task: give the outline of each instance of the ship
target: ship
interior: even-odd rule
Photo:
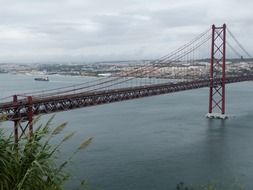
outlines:
[[[49,78],[47,77],[40,77],[38,78],[34,78],[34,80],[39,81],[49,81]]]

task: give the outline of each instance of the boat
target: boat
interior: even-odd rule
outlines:
[[[47,77],[40,77],[38,78],[34,78],[34,80],[39,81],[49,81],[49,78]]]

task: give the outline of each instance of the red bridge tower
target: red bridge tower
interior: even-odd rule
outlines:
[[[211,54],[210,76],[210,83],[209,104],[209,112],[206,117],[213,118],[219,118],[224,119],[228,117],[226,116],[225,115],[225,86],[226,76],[225,72],[226,52],[226,26],[224,23],[222,27],[216,27],[214,24],[212,27],[212,33]]]

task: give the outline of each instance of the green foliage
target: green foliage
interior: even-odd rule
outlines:
[[[87,146],[91,142],[92,138],[84,141],[73,153],[69,158],[60,165],[56,165],[56,153],[64,142],[70,139],[75,133],[71,133],[65,136],[60,142],[60,143],[54,146],[50,145],[50,141],[53,137],[61,132],[65,128],[67,123],[65,123],[59,126],[52,131],[51,131],[49,127],[52,121],[53,117],[44,126],[40,125],[34,133],[32,137],[29,140],[27,137],[23,138],[19,141],[19,145],[15,144],[13,134],[7,136],[0,130],[0,190],[47,190],[58,190],[63,189],[63,185],[65,181],[69,179],[69,175],[64,171],[65,166],[68,164],[73,157],[80,149],[83,145]],[[80,186],[84,186],[84,181],[82,181]],[[34,123],[38,122],[36,120]]]

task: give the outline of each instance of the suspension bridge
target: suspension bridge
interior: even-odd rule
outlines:
[[[42,90],[12,95],[1,99],[0,106],[0,113],[6,120],[14,122],[14,131],[16,143],[24,135],[32,136],[33,132],[33,117],[43,114],[47,114],[98,105],[164,94],[206,87],[209,87],[209,107],[207,117],[213,117],[226,118],[225,111],[225,84],[234,83],[253,80],[253,73],[249,72],[235,72],[237,71],[225,68],[232,65],[227,57],[229,57],[245,63],[250,64],[245,57],[251,58],[251,56],[231,31],[224,25],[218,27],[214,25],[199,35],[189,42],[172,52],[160,58],[136,67],[116,73],[109,77],[100,77],[91,81],[65,87],[53,89]],[[202,62],[202,68],[198,65]]]

